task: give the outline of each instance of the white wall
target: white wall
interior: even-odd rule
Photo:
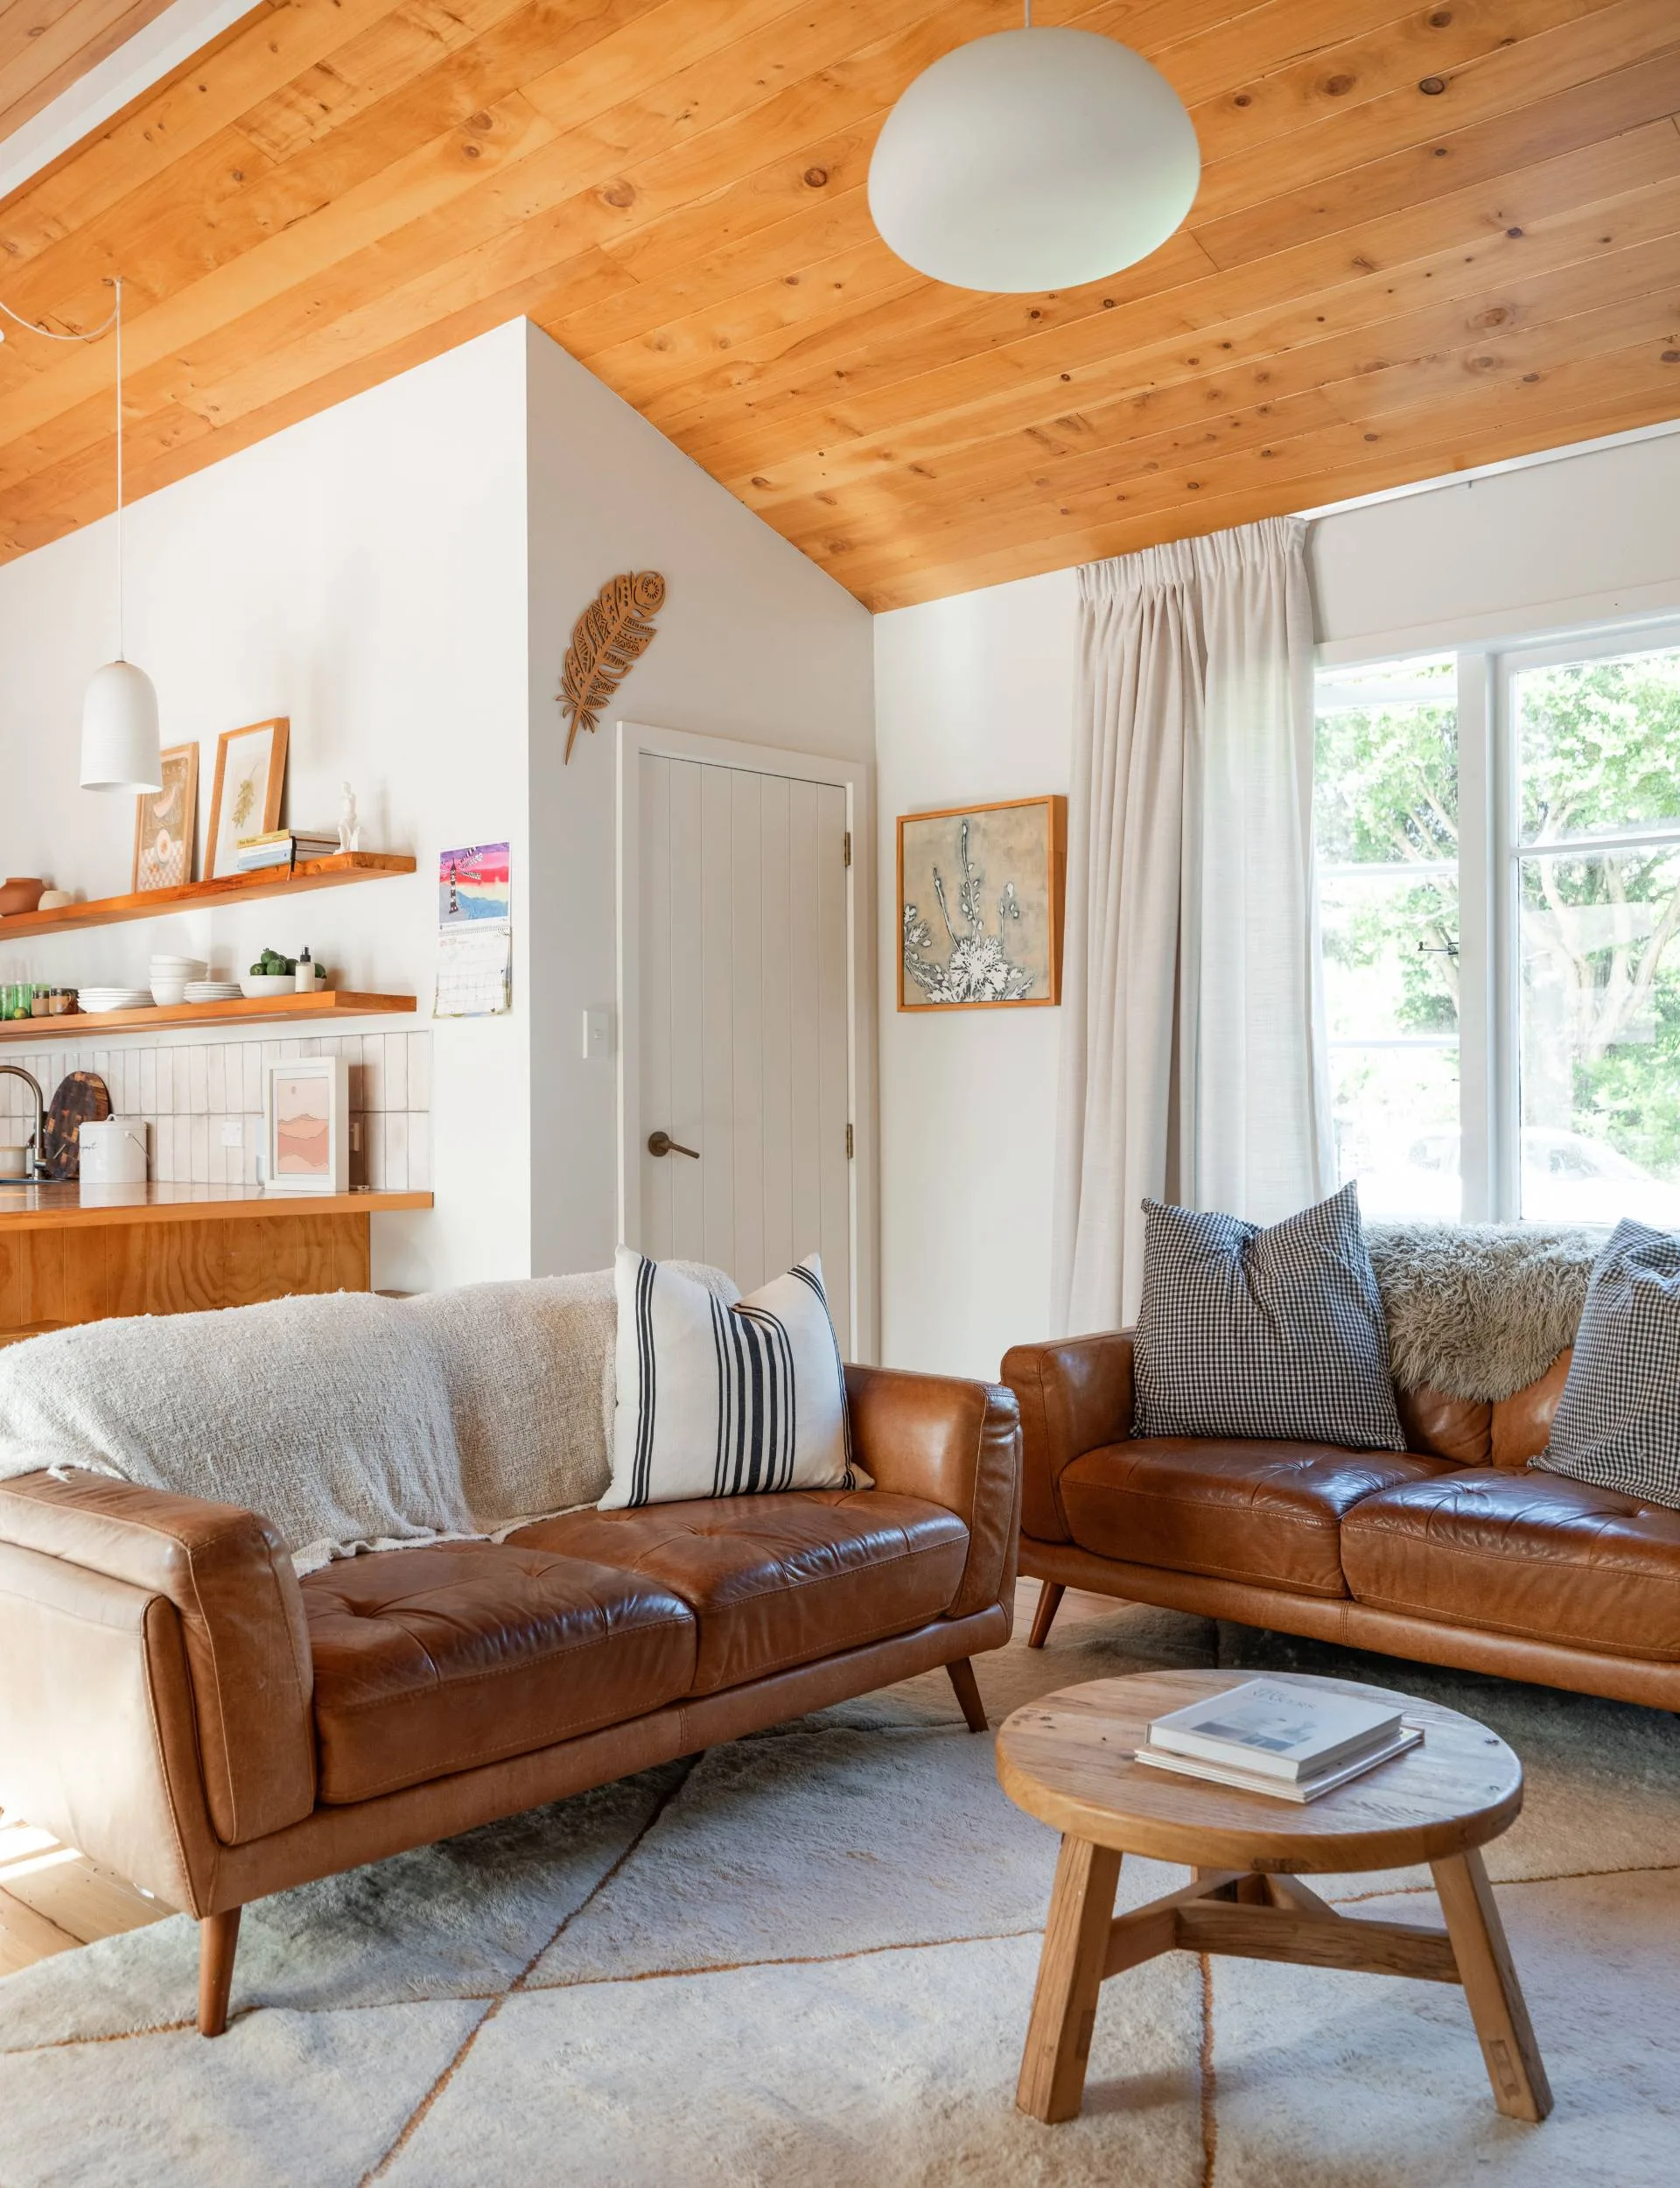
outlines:
[[[1446,482],[1429,491],[1326,516],[1313,525],[1310,548],[1318,637],[1332,659],[1512,639],[1680,609],[1680,431],[1470,480]]]
[[[878,618],[876,655],[882,914],[883,1357],[892,1363],[990,1376],[1007,1344],[1044,1335],[1048,1324],[1049,1240],[1060,1011],[971,1013],[901,1018],[895,1010],[893,824],[906,810],[1065,789],[1068,783],[1075,579],[1071,570],[896,612]],[[1314,525],[1311,553],[1320,637],[1334,657],[1516,638],[1680,608],[1680,432],[1332,515]]]
[[[200,859],[219,732],[279,713],[292,723],[286,817],[304,825],[336,821],[343,777],[360,791],[365,847],[413,851],[417,875],[259,905],[44,938],[8,949],[0,929],[0,980],[31,976],[56,984],[143,975],[150,949],[186,947],[236,969],[266,942],[294,951],[306,942],[347,986],[415,994],[428,1011],[435,949],[434,871],[440,847],[510,836],[521,883],[529,873],[526,837],[527,630],[522,326],[494,332],[150,496],[128,512],[128,650],[158,684],[165,744],[200,741]],[[82,793],[77,782],[80,698],[88,674],[114,651],[112,524],[107,520],[0,569],[0,873],[44,875],[95,897],[130,887],[134,801]],[[375,1281],[410,1287],[528,1269],[528,1014],[438,1024],[433,1047],[436,1211],[375,1221]],[[520,910],[519,960],[528,952],[528,920]],[[368,1021],[374,1032],[424,1020]]]
[[[530,459],[530,784],[533,951],[543,971],[532,998],[533,1267],[540,1273],[594,1267],[609,1261],[616,1236],[616,1058],[584,1062],[579,1029],[584,1009],[613,1004],[616,982],[615,719],[628,719],[829,756],[869,761],[873,748],[871,616],[849,593],[749,511],[537,328],[527,328]],[[654,640],[594,735],[580,732],[570,765],[564,762],[566,730],[556,699],[564,652],[577,616],[610,575],[635,568],[661,571],[668,587]],[[862,1009],[867,1031],[875,1006],[867,953]]]
[[[875,620],[878,798],[879,802],[883,1357],[886,1364],[993,1378],[1007,1345],[1047,1335],[1051,1202],[1059,1009],[900,1013],[897,1004],[896,817],[910,811],[1068,791],[1069,778],[1076,580],[1066,571],[884,614]]]

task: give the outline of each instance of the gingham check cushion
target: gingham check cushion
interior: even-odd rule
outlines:
[[[1680,1509],[1680,1238],[1624,1219],[1615,1229],[1594,1266],[1564,1388],[1554,1417],[1548,1448],[1531,1466]]]
[[[1360,1449],[1404,1449],[1390,1377],[1386,1324],[1360,1219],[1355,1186],[1351,1182],[1331,1198],[1267,1229],[1228,1215],[1194,1211],[1146,1200],[1144,1277],[1135,1346],[1135,1435],[1306,1441]]]

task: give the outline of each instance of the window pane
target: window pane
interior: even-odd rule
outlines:
[[[1672,649],[1524,670],[1512,679],[1520,789],[1520,825],[1522,842],[1546,842],[1566,837],[1618,831],[1655,822],[1680,822],[1680,649]]]
[[[1680,955],[1673,942],[1680,920],[1680,845],[1640,852],[1521,858],[1521,1207],[1525,1219],[1612,1223],[1626,1214],[1657,1225],[1680,1225]]]
[[[1458,960],[1450,949],[1458,931],[1457,872],[1432,865],[1409,875],[1403,867],[1374,865],[1329,869],[1320,876],[1320,914],[1335,1131],[1341,1182],[1356,1176],[1365,1213],[1457,1218],[1460,1210],[1458,1140]]]
[[[1320,679],[1315,775],[1315,832],[1335,1133],[1341,1180],[1359,1179],[1362,1207],[1369,1215],[1459,1217],[1458,763],[1455,663],[1451,656],[1324,674]]]

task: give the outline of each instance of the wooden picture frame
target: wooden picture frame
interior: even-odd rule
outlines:
[[[209,826],[205,849],[204,880],[235,872],[234,848],[239,838],[270,832],[279,825],[289,737],[289,718],[275,718],[220,733],[218,740]]]
[[[200,748],[196,741],[166,749],[161,754],[162,782],[158,792],[140,794],[136,799],[136,824],[131,889],[135,894],[183,886],[192,881],[196,835]]]
[[[897,1008],[903,1013],[1047,1006],[1060,1004],[1065,913],[1067,799],[1050,796],[901,815],[897,822]]]
[[[264,1133],[262,1177],[264,1190],[272,1193],[341,1195],[348,1191],[349,1138],[348,1065],[341,1056],[299,1056],[270,1063],[264,1072]]]

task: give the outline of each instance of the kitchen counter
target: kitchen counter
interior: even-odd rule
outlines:
[[[360,1191],[338,1195],[266,1194],[251,1186],[174,1183],[94,1187],[0,1182],[0,1343],[108,1317],[215,1309],[298,1294],[371,1289],[371,1216],[430,1209],[431,1193]]]
[[[75,1183],[27,1184],[0,1180],[0,1236],[17,1231],[85,1225],[100,1226],[339,1216],[365,1217],[378,1213],[425,1210],[434,1205],[431,1193],[357,1190],[340,1195],[266,1192],[256,1186],[161,1182],[84,1187]]]

